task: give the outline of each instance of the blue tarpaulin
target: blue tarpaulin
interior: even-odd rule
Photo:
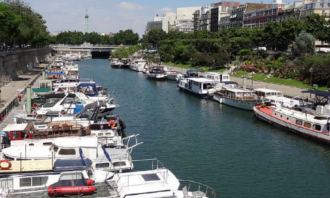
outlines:
[[[78,86],[78,90],[81,91],[88,96],[97,96],[98,94],[97,88],[96,87],[96,83],[89,83],[85,82],[87,83],[80,83]]]

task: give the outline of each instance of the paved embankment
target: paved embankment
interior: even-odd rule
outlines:
[[[24,98],[22,98],[21,102],[19,102],[17,96],[18,96],[18,92],[25,94],[26,89],[29,85],[33,85],[37,83],[39,78],[40,78],[40,74],[36,74],[34,75],[19,75],[22,80],[16,81],[12,81],[5,85],[6,86],[1,87],[1,97],[0,114],[1,118],[0,123],[0,129],[1,129],[6,125],[12,121],[13,116],[9,116],[15,113],[12,111],[19,111],[23,110]]]
[[[251,87],[253,83],[253,88],[266,88],[278,90],[283,92],[284,95],[292,97],[298,96],[304,98],[309,97],[309,94],[305,94],[301,92],[305,89],[302,89],[298,88],[284,85],[268,83],[260,81],[252,81],[248,79],[245,79],[245,84],[247,87]],[[236,82],[242,86],[244,82],[243,78],[235,77],[231,77],[231,80],[235,82]],[[172,69],[178,72],[184,73],[187,69],[164,65],[165,66]]]

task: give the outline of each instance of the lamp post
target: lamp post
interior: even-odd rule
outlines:
[[[310,74],[310,87],[311,85],[310,90],[311,91],[312,90],[313,86],[313,68],[312,66],[309,70]],[[311,96],[311,92],[310,93],[310,98]]]

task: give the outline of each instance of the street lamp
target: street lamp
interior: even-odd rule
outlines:
[[[313,68],[312,66],[309,70],[310,74],[310,87],[311,85],[310,90],[310,99],[311,97],[311,93],[313,86]]]

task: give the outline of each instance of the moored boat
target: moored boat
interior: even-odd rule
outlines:
[[[158,66],[153,67],[149,68],[146,72],[146,76],[151,79],[162,80],[166,79],[167,75],[166,70],[168,70],[164,67]]]
[[[213,99],[217,101],[221,104],[226,104],[226,105],[241,109],[246,110],[252,111],[254,106],[258,103],[260,102],[257,95],[256,95],[254,91],[246,89],[235,87],[237,88],[233,88],[224,86],[221,90],[214,93],[213,98]]]
[[[304,110],[303,108],[299,109],[289,108],[284,106],[274,105],[269,105],[262,104],[256,105],[253,109],[256,117],[264,121],[283,127],[299,134],[307,136],[330,144],[330,105],[319,106],[316,111],[312,111]]]
[[[110,63],[111,67],[116,68],[120,68],[124,66],[124,62],[121,60],[117,58],[112,58]]]

